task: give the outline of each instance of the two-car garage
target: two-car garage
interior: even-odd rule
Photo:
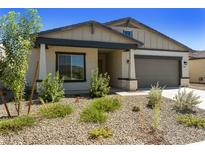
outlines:
[[[157,83],[157,81],[160,85],[161,86],[172,87],[176,87],[180,85],[181,71],[181,62],[182,58],[180,57],[157,56],[149,56],[139,55],[135,55],[135,68],[136,78],[138,81],[138,88],[148,88],[152,85]]]

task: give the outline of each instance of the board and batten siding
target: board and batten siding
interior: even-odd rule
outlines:
[[[109,42],[126,43],[137,43],[129,39],[124,37],[119,34],[112,33],[108,30],[97,25],[94,26],[94,33],[91,33],[91,26],[89,25],[82,25],[82,26],[72,29],[62,30],[57,32],[53,32],[46,34],[39,35],[42,37],[55,38],[65,39],[80,40],[94,41]]]
[[[144,43],[144,44],[141,48],[161,49],[168,50],[180,50],[185,51],[187,50],[166,38],[154,32],[144,29],[133,28],[127,27],[123,27],[113,26],[112,28],[122,33],[123,33],[123,30],[126,30],[133,31],[133,38],[140,41]]]

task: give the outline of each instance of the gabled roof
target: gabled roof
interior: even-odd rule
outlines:
[[[106,25],[110,26],[117,23],[121,22],[125,22],[127,23],[132,22],[137,24],[147,29],[148,29],[153,32],[158,34],[159,35],[160,35],[175,43],[184,48],[188,50],[188,51],[192,51],[192,49],[187,46],[183,44],[178,41],[177,41],[162,33],[142,23],[133,18],[129,17],[125,17],[127,18],[123,18],[115,20],[114,20],[104,23]]]
[[[135,42],[138,46],[142,46],[143,44],[143,43],[133,38],[126,36],[119,32],[105,25],[93,20],[89,20],[91,21],[81,22],[83,23],[74,24],[62,27],[52,29],[40,32],[39,34],[40,38],[42,34],[43,35],[46,34],[60,31],[65,30],[73,29],[84,25],[97,25],[106,29],[112,33],[119,35],[130,40]]]

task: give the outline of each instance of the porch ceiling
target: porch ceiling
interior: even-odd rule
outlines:
[[[126,43],[108,42],[92,41],[82,40],[78,40],[64,39],[52,38],[38,37],[36,41],[36,43],[37,45],[42,44],[50,45],[61,46],[66,46],[79,47],[96,48],[113,49],[136,49],[138,48],[138,44],[136,43]]]

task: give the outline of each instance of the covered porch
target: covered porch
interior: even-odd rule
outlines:
[[[76,41],[64,39],[38,38],[37,42],[39,46],[36,50],[37,54],[35,56],[39,57],[39,66],[38,85],[46,77],[49,72],[54,75],[57,70],[64,75],[71,73],[64,78],[64,88],[66,93],[85,93],[89,92],[92,71],[98,68],[100,73],[104,73],[107,72],[110,76],[111,79],[110,82],[111,87],[124,89],[129,90],[136,90],[137,85],[137,81],[135,78],[135,74],[131,68],[133,64],[134,59],[131,55],[133,48],[137,48],[137,45],[128,43],[114,43],[106,42],[84,41]]]

